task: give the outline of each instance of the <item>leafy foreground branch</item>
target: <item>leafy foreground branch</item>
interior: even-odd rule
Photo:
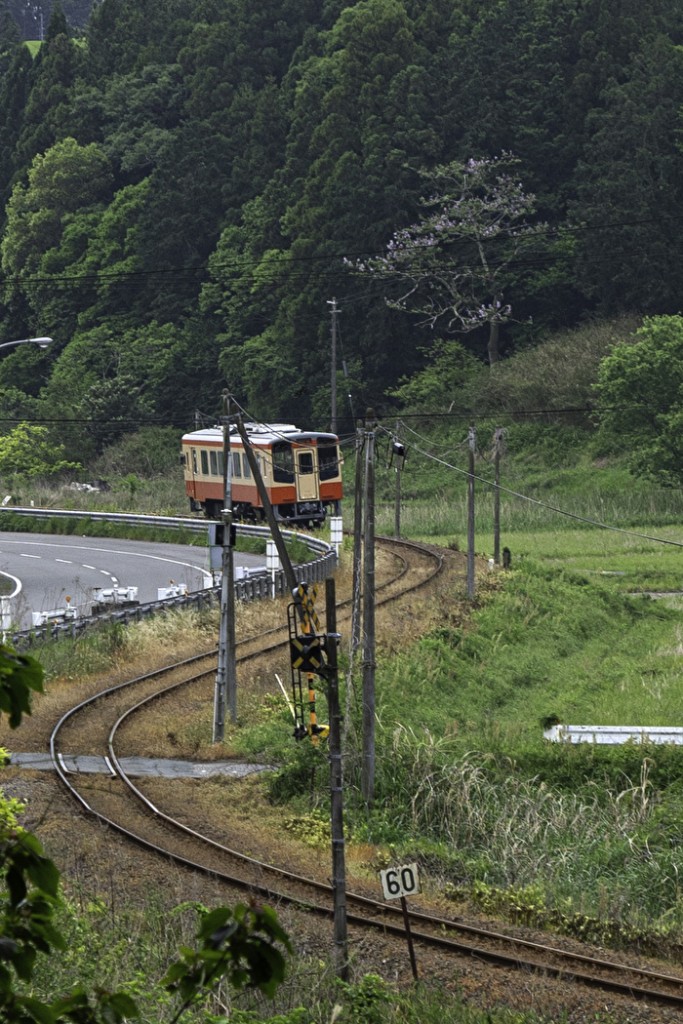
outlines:
[[[19,825],[16,816],[22,805],[0,796],[0,1019],[7,1024],[116,1024],[141,1018],[136,1003],[128,993],[95,987],[91,992],[76,984],[70,993],[48,1003],[21,992],[33,979],[38,954],[54,955],[65,948],[65,939],[56,924],[56,912],[60,904],[58,868],[45,854],[38,839]],[[237,990],[252,988],[272,997],[285,976],[285,960],[281,949],[292,950],[287,936],[271,908],[239,905],[232,909],[222,907],[206,913],[200,921],[196,949],[180,948],[179,957],[169,968],[161,984],[181,1000],[173,1021],[177,1022],[187,1009],[201,1002],[224,980]],[[43,669],[36,660],[0,645],[0,712],[7,714],[12,729],[19,725],[24,714],[30,713],[31,693],[43,691]]]

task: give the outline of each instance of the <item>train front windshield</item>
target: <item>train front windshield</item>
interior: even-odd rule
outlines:
[[[319,445],[318,450],[319,473],[321,480],[327,480],[335,478],[339,472],[339,465],[338,450],[336,445]]]

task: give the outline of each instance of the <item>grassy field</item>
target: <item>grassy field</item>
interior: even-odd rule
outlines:
[[[619,748],[551,745],[543,737],[543,724],[683,725],[680,661],[683,651],[683,503],[680,492],[632,479],[620,465],[594,461],[587,445],[543,468],[527,452],[502,460],[501,543],[512,551],[512,569],[491,586],[484,575],[467,627],[453,626],[445,608],[443,625],[411,649],[379,667],[377,685],[381,743],[379,812],[352,817],[358,837],[398,845],[406,857],[420,856],[454,893],[474,895],[485,907],[615,943],[683,941],[683,891],[678,884],[683,865],[677,833],[683,814],[683,750],[630,744]],[[467,524],[465,454],[444,456],[449,445],[420,445],[402,479],[401,533],[444,546],[466,548]],[[477,467],[475,550],[486,559],[493,554],[492,468],[481,459]],[[395,471],[379,476],[378,531],[393,534]]]
[[[509,573],[484,568],[493,551],[492,464],[483,454],[477,461],[476,551],[482,558],[475,602],[467,606],[462,591],[443,604],[443,618],[426,637],[396,654],[380,660],[377,670],[377,793],[370,813],[360,800],[357,750],[345,751],[346,821],[349,841],[373,845],[383,857],[417,859],[430,883],[456,901],[517,922],[549,928],[608,945],[664,954],[683,943],[683,847],[679,839],[683,811],[683,749],[630,744],[615,748],[550,744],[542,736],[548,719],[578,724],[683,725],[681,560],[683,543],[682,493],[632,479],[619,463],[596,459],[588,444],[567,449],[554,427],[545,441],[537,432],[537,452],[513,444],[502,465],[501,541],[513,554]],[[402,477],[401,533],[461,551],[467,546],[466,452],[453,436],[410,451]],[[321,855],[327,856],[327,752],[291,742],[287,710],[272,703],[251,709],[237,742],[243,754],[282,763],[270,792],[287,816],[298,814],[321,834]],[[305,1024],[328,1017],[335,999],[344,1009],[339,1021],[513,1021],[524,1024],[540,1019],[532,1014],[482,1016],[427,988],[410,999],[398,998],[374,980],[330,996],[330,980],[323,970],[307,1011],[283,1007],[278,1023]],[[377,532],[393,534],[396,475],[384,456],[378,457]],[[150,509],[162,505],[143,484],[128,496]],[[234,1020],[269,1019],[266,1012],[253,1011]],[[316,788],[309,785],[312,764],[319,764]],[[346,527],[351,527],[352,503],[346,500]],[[353,480],[353,458],[347,458],[346,473]]]
[[[668,942],[683,943],[683,854],[679,849],[678,824],[683,817],[683,750],[631,744],[616,748],[548,744],[542,733],[546,723],[647,726],[683,725],[680,659],[683,654],[681,493],[635,480],[619,465],[596,464],[585,450],[547,471],[550,484],[527,454],[504,461],[502,479],[514,482],[501,501],[501,543],[512,551],[512,571],[479,574],[477,596],[463,625],[461,593],[443,608],[443,622],[416,645],[380,662],[376,679],[378,728],[377,801],[369,815],[358,799],[357,762],[353,750],[347,755],[348,825],[354,840],[386,846],[396,857],[417,858],[445,890],[513,918],[564,930],[605,943],[662,950]],[[467,509],[461,451],[457,469],[414,453],[408,490],[408,462],[402,476],[401,534],[447,547],[466,548]],[[476,552],[486,560],[493,549],[490,467],[479,466]],[[310,813],[310,797],[295,796],[310,755],[299,747],[288,755],[274,792]],[[378,472],[377,531],[393,534],[395,471],[384,466]],[[244,749],[254,753],[283,755],[272,719],[243,734]],[[325,821],[325,786],[314,797],[316,812]]]

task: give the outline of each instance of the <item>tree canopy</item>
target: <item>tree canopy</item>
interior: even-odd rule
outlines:
[[[683,481],[683,315],[647,318],[637,332],[635,342],[619,345],[600,365],[598,386],[600,425],[603,438],[620,449],[628,452],[632,469],[638,474],[671,486],[680,486]]]
[[[505,0],[484,6],[465,0],[263,0],[169,0],[157,5],[128,0],[105,0],[91,7],[76,0],[54,5],[34,58],[23,43],[22,8],[11,0],[0,23],[0,237],[3,337],[49,334],[57,340],[40,380],[27,381],[25,363],[1,359],[0,418],[27,400],[53,401],[65,366],[105,330],[115,339],[106,388],[93,407],[92,417],[114,409],[122,432],[139,429],[141,417],[185,427],[197,408],[216,415],[227,383],[255,415],[317,426],[330,398],[328,301],[337,297],[347,379],[357,408],[394,401],[399,382],[423,371],[455,326],[464,349],[479,359],[492,361],[593,314],[676,315],[680,301],[680,243],[683,7],[674,0],[609,3],[588,0]],[[354,266],[388,258],[387,240],[394,241],[391,269],[396,291],[377,273],[359,280]],[[95,384],[90,371],[71,377],[73,406],[86,411]],[[115,376],[134,398],[126,406],[113,398]],[[171,355],[148,342],[153,332],[170,341]],[[98,432],[92,451],[118,439]],[[530,249],[525,227],[543,224]],[[409,294],[419,316],[401,315]],[[439,227],[439,245],[423,244]],[[343,409],[340,422],[351,425],[350,409]]]

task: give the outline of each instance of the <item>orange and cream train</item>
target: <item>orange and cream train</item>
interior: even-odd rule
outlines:
[[[301,430],[290,424],[268,424],[246,423],[245,430],[276,517],[285,523],[315,526],[323,523],[327,514],[341,515],[342,484],[339,439],[335,434]],[[224,443],[222,426],[189,432],[182,437],[181,461],[183,465],[186,491],[192,511],[203,511],[208,518],[218,518],[224,505]],[[263,505],[245,453],[242,438],[233,425],[230,430],[230,485],[233,513],[236,519],[259,522],[264,519]]]

